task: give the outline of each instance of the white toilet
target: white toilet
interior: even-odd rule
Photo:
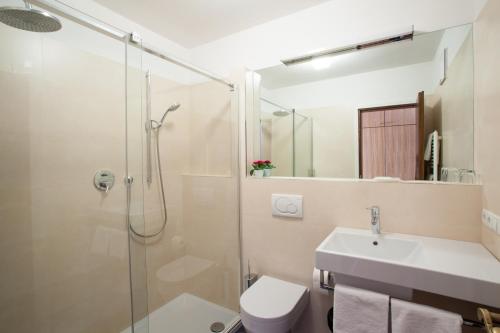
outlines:
[[[240,299],[241,319],[247,333],[282,333],[289,332],[300,317],[309,302],[309,291],[306,287],[267,276],[262,276],[258,281],[243,293]]]

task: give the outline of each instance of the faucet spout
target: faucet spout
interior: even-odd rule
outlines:
[[[371,229],[373,234],[380,234],[380,207],[376,206],[372,206],[372,207],[366,209],[369,209],[371,213]]]

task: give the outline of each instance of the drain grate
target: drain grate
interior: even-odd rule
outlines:
[[[219,333],[224,331],[225,327],[225,325],[221,322],[215,322],[211,324],[210,329],[212,332]]]

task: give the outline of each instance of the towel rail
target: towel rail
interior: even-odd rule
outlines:
[[[320,270],[320,288],[328,291],[332,293],[335,291],[335,286],[332,272],[328,272],[327,282],[325,282],[325,278],[324,275],[325,271],[324,270]],[[482,322],[474,320],[468,319],[463,318],[463,325],[465,326],[479,328],[485,328],[485,326]]]

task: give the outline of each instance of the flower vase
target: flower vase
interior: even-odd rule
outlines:
[[[264,169],[263,172],[264,170],[264,175],[262,176],[266,177],[270,177],[271,175],[271,170],[273,169]]]
[[[253,176],[257,178],[263,178],[264,174],[264,170],[254,170],[253,172]]]

